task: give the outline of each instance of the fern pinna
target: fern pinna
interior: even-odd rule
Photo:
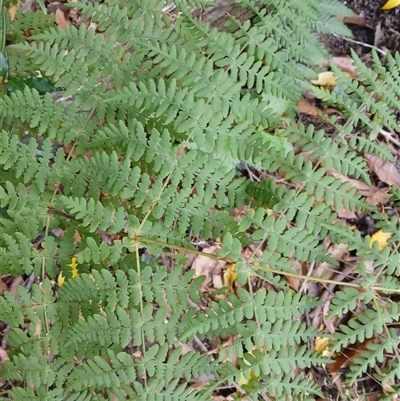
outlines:
[[[336,263],[321,239],[328,237],[332,244],[345,244],[360,257],[359,283],[339,288],[330,305],[329,316],[339,318],[358,310],[331,339],[331,349],[338,351],[354,342],[372,339],[351,368],[349,380],[354,381],[390,353],[391,359],[376,377],[377,382],[390,381],[393,393],[399,380],[398,337],[392,325],[399,320],[399,304],[388,295],[398,291],[398,220],[375,216],[381,227],[392,234],[391,245],[382,251],[338,220],[336,212],[341,205],[352,211],[375,212],[347,183],[326,173],[329,169],[369,182],[368,170],[360,152],[373,151],[386,158],[391,156],[367,137],[377,120],[398,132],[393,110],[399,110],[399,55],[388,55],[384,66],[374,53],[372,70],[354,56],[360,80],[352,80],[335,68],[342,94],[314,88],[315,95],[343,112],[341,119],[331,117],[327,122],[338,132],[335,138],[327,138],[322,131],[295,123],[296,105],[315,73],[317,61],[328,56],[317,34],[333,32],[344,35],[350,32],[335,17],[350,12],[337,1],[236,1],[238,8],[252,11],[253,19],[246,22],[227,14],[224,30],[202,22],[192,10],[214,6],[206,0],[175,0],[172,8],[159,0],[112,1],[67,4],[91,22],[92,27],[67,25],[64,29],[54,27],[53,18],[40,12],[4,14],[3,30],[11,44],[1,47],[2,73],[1,120],[0,243],[1,275],[24,276],[29,284],[18,287],[18,294],[7,291],[0,300],[0,316],[6,328],[7,359],[0,368],[5,383],[3,396],[13,400],[208,400],[224,386],[231,387],[231,397],[255,399],[262,396],[277,400],[323,397],[322,390],[312,378],[313,369],[330,361],[309,345],[325,334],[304,322],[304,316],[322,303],[290,288],[284,276],[319,280],[294,273],[292,263]],[[202,287],[203,279],[186,266],[188,253],[208,255],[194,246],[196,237],[208,242],[221,241],[219,253],[208,257],[235,263],[237,290],[208,294]],[[240,171],[240,163],[283,179],[267,178],[256,184]],[[353,128],[364,127],[364,136],[350,137]],[[220,345],[215,355],[204,343]],[[365,261],[373,262],[373,271],[366,269]],[[398,203],[399,193],[393,190],[393,202]],[[34,36],[24,37],[28,26]]]

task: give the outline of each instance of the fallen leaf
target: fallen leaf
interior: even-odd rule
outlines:
[[[218,290],[224,287],[223,281],[221,275],[219,274],[216,274],[212,275],[212,284],[214,288],[214,289]]]
[[[327,317],[329,310],[330,305],[330,301],[325,301],[321,308],[322,321],[325,327],[325,332],[329,334],[333,334],[336,332],[336,328],[337,326],[336,322],[338,318],[333,317],[329,319]],[[317,319],[317,314],[316,317]],[[313,323],[314,325],[314,320]]]
[[[388,10],[396,7],[400,5],[400,0],[389,0],[385,5],[381,7],[381,10]]]
[[[377,25],[375,31],[373,46],[378,47],[382,45],[383,44],[385,44],[386,36],[385,30],[382,29],[382,25],[381,20]]]
[[[327,174],[339,179],[343,182],[349,182],[348,189],[356,188],[357,192],[366,198],[367,203],[371,205],[376,205],[380,203],[384,203],[388,201],[390,197],[388,193],[388,189],[372,187],[369,186],[362,181],[354,179],[351,179],[333,170],[328,170]],[[341,206],[338,210],[335,210],[339,218],[349,219],[357,217],[354,212],[348,210]]]
[[[221,275],[221,273],[226,264],[225,260],[214,259],[204,255],[198,255],[193,262],[192,267],[195,271],[194,277],[205,276],[206,278],[201,287],[203,290],[209,288],[213,282],[213,275]],[[218,246],[213,246],[208,248],[203,249],[203,252],[208,254],[215,255],[219,250]]]
[[[247,386],[252,387],[251,383],[250,385],[250,380],[260,381],[260,375],[255,373],[252,368],[251,370],[250,368],[250,378],[248,379],[245,377],[243,373],[240,373],[240,377],[238,382],[237,385],[242,388],[246,385]],[[265,352],[263,348],[258,348],[254,346],[247,354],[247,355],[251,355],[255,360],[256,363],[260,363],[260,361],[256,354],[255,356],[254,354],[255,351],[261,352],[261,354],[264,354]],[[246,365],[251,365],[251,363],[243,357],[242,360]]]
[[[5,361],[9,360],[9,358],[6,351],[2,348],[0,346],[0,367]],[[6,382],[5,379],[4,380],[2,376],[0,376],[0,386],[2,389]]]
[[[36,323],[36,325],[34,335],[38,337],[40,337],[42,333],[42,322],[39,318]]]
[[[331,71],[325,71],[327,72],[322,72],[318,74],[318,79],[316,80],[311,80],[311,83],[315,85],[330,87],[335,87],[336,85],[337,77],[335,77],[333,72]]]
[[[298,105],[298,111],[301,113],[310,115],[315,116],[319,115],[318,114],[319,109],[315,106],[310,103],[306,100],[305,99],[301,99]]]
[[[372,29],[372,28],[364,19],[364,18],[358,15],[354,15],[356,16],[346,17],[338,17],[339,20],[346,24],[350,24],[362,26],[367,27]]]
[[[289,285],[293,290],[297,292],[299,291],[300,283],[301,283],[299,278],[295,277],[287,276],[286,279]],[[294,272],[301,275],[303,272],[302,264],[297,260],[293,259],[291,259],[291,266]]]
[[[237,277],[236,268],[236,264],[234,263],[232,263],[225,271],[223,275],[223,285],[227,287],[228,287],[230,292],[234,292],[234,290],[233,286],[235,281]]]
[[[383,230],[380,230],[373,234],[370,240],[370,247],[372,247],[374,243],[374,242],[378,242],[379,246],[379,251],[381,251],[386,247],[388,246],[388,240],[391,238],[392,234],[390,233],[383,232]]]
[[[79,273],[77,269],[78,264],[77,263],[77,258],[72,256],[71,263],[72,264],[66,265],[71,268],[71,272],[72,278],[79,276]],[[65,279],[62,273],[61,271],[58,277],[58,286],[61,287],[64,285]]]
[[[4,361],[9,360],[9,358],[6,351],[4,349],[0,347],[0,363],[1,365]]]
[[[65,281],[65,279],[62,273],[63,272],[60,272],[58,278],[57,282],[59,287],[62,287],[64,285]]]
[[[329,279],[334,275],[335,275],[340,266],[340,262],[342,262],[344,257],[347,252],[348,245],[344,244],[340,244],[333,243],[328,249],[328,251],[334,260],[335,259],[338,263],[336,266],[327,262],[322,262],[316,265],[316,267],[312,275],[314,277]]]
[[[11,21],[15,21],[16,14],[19,8],[19,5],[11,5],[8,10],[7,10],[10,17]]]
[[[332,57],[331,60],[335,65],[343,71],[347,72],[351,76],[355,78],[357,76],[356,67],[353,63],[353,61],[351,57],[347,56],[340,56],[336,57]],[[330,62],[328,60],[324,60],[320,63],[321,67],[328,67]]]
[[[351,57],[347,56],[339,56],[337,57],[332,57],[332,62],[338,67],[342,70],[349,73],[352,77],[356,77],[357,75],[356,66],[355,66]]]
[[[193,343],[182,343],[180,344],[181,350],[181,355],[185,355],[189,353],[190,352],[195,352],[195,347],[194,349]]]
[[[368,165],[371,169],[378,177],[381,181],[386,183],[389,185],[394,185],[400,188],[400,174],[396,167],[393,163],[384,160],[374,154],[367,153],[363,155],[366,160]]]
[[[19,294],[18,289],[19,287],[24,285],[25,281],[22,276],[18,276],[16,277],[15,277],[12,283],[9,288],[9,292],[17,299],[19,299]]]
[[[55,21],[58,26],[64,31],[65,31],[66,27],[66,25],[68,25],[64,12],[58,8],[57,8],[55,12]]]
[[[236,349],[234,345],[237,339],[235,336],[229,336],[227,340],[223,342],[220,346],[208,353],[209,354],[218,354],[219,352],[219,360],[223,362],[227,362],[228,361],[234,365],[236,366],[237,364],[237,354]],[[226,351],[229,350],[228,352]]]
[[[314,345],[314,348],[317,353],[322,354],[327,348],[329,344],[330,338],[328,337],[316,337]]]
[[[341,205],[339,209],[335,211],[340,219],[354,219],[357,217],[356,213],[344,208],[342,205]]]
[[[349,182],[348,189],[352,188],[356,188],[358,193],[365,197],[368,204],[374,206],[382,203],[386,203],[390,198],[391,196],[388,192],[390,188],[383,188],[371,187],[366,184],[362,181],[354,179],[351,179],[333,170],[330,170],[326,173],[334,177],[341,179],[342,182]],[[344,218],[351,218],[356,217],[352,211],[350,216],[343,210],[337,212],[339,217]],[[340,214],[339,212],[344,212],[344,214]]]
[[[380,204],[385,204],[392,197],[389,193],[389,188],[385,188],[371,187],[369,193],[367,193],[363,196],[366,196],[366,202],[370,205],[374,206]]]
[[[322,111],[322,114],[329,115],[335,114],[341,116],[342,114],[343,113],[338,110],[333,108],[327,108]]]
[[[367,339],[362,343],[357,342],[357,343],[350,346],[346,348],[341,350],[334,358],[334,362],[327,365],[328,371],[331,373],[337,372],[340,369],[352,366],[354,362],[353,361],[360,353],[361,351],[365,350],[368,344],[374,340],[374,337]]]
[[[78,230],[75,230],[74,237],[75,243],[80,243],[82,240],[81,236]]]
[[[0,277],[0,295],[2,295],[8,288],[7,284],[4,283]]]

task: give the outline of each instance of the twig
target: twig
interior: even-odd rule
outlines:
[[[307,273],[307,275],[309,278],[312,274],[315,267],[315,262],[312,262],[312,263]],[[305,279],[302,284],[301,288],[299,290],[300,293],[302,293],[307,285],[309,280]]]
[[[325,304],[331,300],[334,295],[333,291],[336,284],[332,283],[325,288],[325,290],[320,297],[320,301]],[[343,270],[339,272],[333,277],[336,282],[340,282],[349,275],[350,272],[354,269],[354,265],[347,265]],[[319,325],[315,323],[319,320],[319,316],[323,311],[324,305],[319,305],[310,313],[310,317],[312,320],[312,324],[315,328]]]
[[[393,137],[391,133],[382,129],[378,132],[383,136],[389,141],[400,147],[400,141],[397,139]]]
[[[34,273],[31,273],[27,280],[25,284],[25,287],[27,291],[30,291],[31,288],[33,283],[34,282],[36,277],[35,277]]]
[[[194,341],[199,348],[205,353],[207,353],[209,351],[202,341],[199,339],[197,335],[194,337]]]
[[[251,170],[247,164],[246,162],[245,165],[247,171],[249,175],[249,177],[252,182],[257,181],[255,182],[260,182],[260,180]]]
[[[391,28],[386,29],[390,32],[397,34],[396,35],[400,36],[400,32],[392,28]]]
[[[371,45],[361,42],[348,38],[336,34],[332,34],[336,37],[350,42],[354,43],[370,48],[374,49],[378,52],[385,56],[387,55],[387,52],[384,51],[380,49],[375,46]]]

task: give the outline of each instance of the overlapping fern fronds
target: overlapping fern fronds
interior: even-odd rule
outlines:
[[[322,396],[321,389],[303,374],[293,376],[293,371],[329,362],[307,345],[320,333],[299,320],[319,304],[315,299],[291,290],[281,276],[293,274],[291,261],[336,263],[320,240],[327,237],[334,243],[346,244],[362,258],[373,260],[373,273],[360,264],[361,285],[337,293],[329,312],[340,317],[360,304],[368,307],[343,326],[335,341],[337,349],[366,338],[375,338],[355,362],[350,377],[355,380],[386,353],[397,355],[398,340],[389,325],[399,320],[399,305],[394,301],[381,302],[380,294],[395,291],[399,269],[398,221],[381,219],[380,226],[393,234],[390,245],[384,252],[336,219],[340,205],[352,211],[371,211],[371,207],[344,182],[327,174],[327,169],[369,181],[367,168],[359,152],[378,148],[367,136],[375,117],[392,130],[399,130],[392,110],[399,110],[399,56],[389,57],[385,66],[373,55],[374,69],[368,69],[354,56],[360,75],[360,83],[335,70],[342,93],[314,89],[318,96],[343,111],[343,118],[328,121],[337,130],[336,138],[324,138],[323,132],[295,124],[291,117],[317,59],[326,55],[317,34],[331,32],[347,33],[343,25],[334,19],[336,2],[237,1],[238,6],[252,9],[255,19],[243,22],[233,16],[227,17],[227,29],[223,32],[194,17],[189,8],[212,6],[210,2],[176,0],[177,16],[163,12],[164,1],[114,1],[70,3],[97,26],[97,31],[84,27],[53,28],[41,14],[17,14],[16,21],[8,20],[8,79],[21,78],[21,90],[5,86],[1,99],[0,262],[0,273],[39,277],[30,289],[20,288],[17,300],[9,291],[0,300],[0,317],[9,328],[7,338],[9,360],[1,367],[1,377],[11,384],[7,396],[13,400],[126,400],[207,400],[220,385],[240,387],[249,398],[265,392],[273,399],[308,399],[315,394]],[[218,258],[236,262],[238,290],[225,298],[211,294],[212,302],[201,290],[202,279],[187,271],[185,252],[199,252],[193,244],[194,237],[222,241]],[[235,340],[217,357],[182,347],[183,343],[201,338],[220,339],[231,336]],[[282,176],[281,182],[269,177],[257,185],[239,174],[238,162]],[[68,101],[55,101],[51,94],[38,91],[22,79],[30,76],[48,80]],[[398,360],[393,359],[386,374],[393,383],[399,381]],[[253,288],[251,280],[256,274],[270,290]],[[21,33],[29,24],[34,34],[28,42]],[[243,247],[256,244],[251,257],[242,255]],[[352,129],[365,127],[365,135],[351,138]],[[208,377],[205,386],[191,386],[197,377]],[[61,289],[55,284],[61,272],[66,279]],[[172,265],[167,268],[162,257],[168,252]],[[77,262],[77,272],[71,274],[71,259]],[[243,208],[236,218],[234,208]]]

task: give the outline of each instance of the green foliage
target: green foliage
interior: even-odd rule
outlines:
[[[204,8],[212,4],[202,0],[176,0],[177,15],[165,12],[163,0],[82,2],[69,4],[97,24],[97,31],[84,25],[54,28],[52,18],[41,13],[17,13],[15,21],[6,16],[7,37],[12,43],[1,53],[10,86],[2,80],[0,156],[2,171],[0,183],[0,274],[31,276],[34,282],[30,288],[19,287],[18,298],[7,291],[0,300],[0,319],[8,326],[7,349],[9,359],[1,367],[1,377],[12,384],[6,396],[12,400],[209,400],[213,391],[223,385],[236,386],[244,376],[243,392],[252,399],[265,392],[273,400],[322,398],[321,389],[302,372],[294,376],[292,372],[330,362],[309,346],[320,333],[300,319],[319,305],[316,299],[290,289],[282,276],[294,274],[291,261],[336,263],[321,240],[327,237],[335,244],[346,244],[359,258],[360,285],[339,289],[330,305],[329,316],[345,317],[350,310],[355,316],[343,321],[331,344],[338,351],[352,343],[373,339],[355,360],[348,379],[354,381],[389,354],[394,358],[375,380],[399,384],[399,338],[391,325],[399,321],[399,304],[388,295],[398,291],[399,257],[399,219],[375,216],[379,227],[392,234],[389,246],[382,251],[336,218],[340,206],[355,212],[376,211],[344,181],[327,174],[328,169],[370,183],[368,169],[360,152],[373,152],[390,159],[390,154],[368,137],[377,121],[398,133],[400,55],[388,55],[385,64],[373,53],[371,69],[353,54],[359,77],[354,81],[332,65],[339,84],[333,92],[313,87],[316,95],[342,112],[341,118],[326,119],[338,134],[325,138],[324,133],[294,122],[297,103],[322,58],[328,57],[317,34],[349,32],[335,17],[349,12],[335,1],[236,1],[238,7],[253,11],[255,18],[244,22],[227,15],[224,31],[203,23],[190,12],[192,6]],[[193,244],[195,237],[223,243],[218,257],[235,262],[240,289],[225,297],[205,294],[201,287],[203,280],[185,267],[186,257],[181,252],[197,251]],[[229,337],[235,340],[216,356],[185,348],[185,343],[205,339],[215,343]],[[282,178],[267,178],[256,184],[239,174],[239,162]],[[256,243],[257,248],[250,257],[243,257],[242,248]],[[257,275],[263,283],[260,289],[253,288],[251,279]],[[34,35],[27,41],[22,32],[29,26]],[[198,377],[207,378],[203,386],[191,386]],[[56,284],[61,272],[66,279],[63,287]],[[393,203],[399,202],[399,190],[393,189]],[[233,217],[235,209],[243,209],[238,218]],[[173,267],[165,267],[165,254]],[[76,260],[78,273],[70,272]],[[365,265],[372,260],[372,270]]]

